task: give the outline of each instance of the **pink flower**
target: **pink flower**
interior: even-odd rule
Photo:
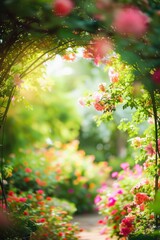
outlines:
[[[111,174],[112,178],[117,178],[118,176],[118,172],[114,172]]]
[[[107,228],[105,226],[100,232],[101,235],[106,234]]]
[[[150,124],[154,124],[154,119],[150,117],[149,119],[148,117],[148,123]]]
[[[156,69],[152,76],[152,79],[156,84],[160,84],[160,68],[159,68],[157,69]]]
[[[111,215],[114,215],[119,211],[115,209],[113,211],[112,209]]]
[[[19,201],[22,202],[26,202],[27,200],[27,198],[23,197],[19,198]]]
[[[16,74],[14,77],[14,85],[18,87],[20,87],[23,82],[23,81],[20,76],[20,74]]]
[[[127,170],[129,168],[129,164],[126,162],[122,163],[120,164],[122,165],[120,165],[123,170]]]
[[[95,205],[96,204],[99,203],[102,199],[99,195],[97,195],[94,200]]]
[[[44,194],[44,191],[40,189],[36,191],[38,194]]]
[[[84,107],[85,106],[85,102],[83,98],[80,98],[78,101],[80,105]]]
[[[97,103],[101,100],[102,96],[103,95],[97,92],[95,92],[93,96],[93,101],[94,99],[95,103]]]
[[[148,155],[153,156],[155,153],[155,151],[152,145],[152,143],[151,143],[145,147],[145,149]]]
[[[94,39],[93,42],[93,53],[94,57],[99,56],[101,58],[105,57],[112,49],[113,48],[112,44],[110,40],[105,38],[101,38],[103,39]]]
[[[103,220],[99,220],[98,223],[99,224],[104,224],[104,221]]]
[[[68,193],[72,194],[74,191],[74,189],[68,189]]]
[[[102,193],[106,190],[107,186],[107,184],[105,183],[103,183],[101,188],[97,190],[97,192]]]
[[[108,202],[108,207],[114,206],[116,202],[116,199],[112,197],[109,197]]]
[[[136,172],[136,174],[141,175],[142,173],[142,166],[141,166],[138,164],[137,163],[134,167],[134,169]]]
[[[115,16],[114,22],[113,25],[118,33],[123,34],[132,35],[138,37],[142,36],[147,30],[148,25],[149,21],[149,17],[137,8],[135,7],[129,7],[119,10]]]
[[[91,41],[89,46],[85,49],[84,54],[84,58],[89,58],[94,59],[95,64],[97,65],[101,60],[102,59],[108,54],[112,51],[113,47],[113,45],[111,41],[109,39],[105,38],[96,38]]]
[[[123,194],[124,193],[122,189],[119,189],[117,192],[117,194]]]

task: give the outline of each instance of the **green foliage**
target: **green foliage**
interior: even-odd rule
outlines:
[[[40,86],[44,81],[40,81],[38,87],[38,83],[34,87],[30,86],[28,90],[21,89],[21,96],[19,97],[15,96],[15,98],[10,109],[6,126],[6,145],[9,153],[13,151],[14,153],[18,148],[23,148],[32,147],[33,144],[39,146],[43,145],[48,139],[54,140],[60,140],[64,142],[70,141],[76,138],[78,134],[80,122],[80,119],[74,105],[72,105],[72,100],[70,96],[60,89],[60,86],[49,83],[49,85],[47,80],[44,88]],[[8,136],[9,136],[13,139],[12,143],[8,137]]]
[[[0,213],[1,217],[1,227],[0,225],[1,239],[4,240],[11,240],[11,239],[15,240],[19,240],[25,238],[29,238],[31,234],[37,230],[37,226],[35,222],[28,217],[23,215],[23,212],[21,212],[21,209],[15,209],[15,212],[13,209],[12,213],[6,213],[2,212]],[[25,210],[25,206],[23,206],[23,211]]]

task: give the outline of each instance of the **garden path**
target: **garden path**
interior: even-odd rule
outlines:
[[[79,215],[74,217],[74,222],[76,222],[80,225],[78,226],[83,229],[83,232],[80,233],[81,240],[106,240],[107,236],[108,235],[101,235],[100,233],[101,229],[102,231],[103,225],[98,224],[98,221],[104,218],[103,217],[103,216],[97,214],[99,213],[93,213],[95,214],[85,214]],[[114,181],[114,180],[109,178],[107,181],[107,185],[111,187]]]
[[[93,214],[85,214],[77,216],[74,217],[74,221],[78,223],[79,223],[80,228],[84,229],[82,230],[84,231],[80,233],[81,240],[104,240],[106,239],[106,235],[101,235],[100,232],[101,228],[102,230],[102,225],[98,224],[98,221],[103,218],[99,215],[95,213]]]

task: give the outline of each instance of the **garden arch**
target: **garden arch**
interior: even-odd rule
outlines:
[[[18,6],[16,1],[10,1],[2,0],[2,7],[0,11],[1,15],[1,30],[0,49],[1,53],[0,62],[0,67],[1,75],[0,82],[1,110],[0,115],[1,147],[1,174],[2,204],[7,205],[4,189],[4,174],[3,143],[4,127],[11,100],[17,86],[21,84],[21,79],[30,74],[38,67],[56,54],[59,53],[63,54],[68,47],[87,46],[87,52],[96,62],[102,59],[106,53],[112,49],[113,45],[110,41],[113,39],[116,50],[122,57],[122,59],[133,67],[137,81],[144,84],[150,96],[150,104],[152,104],[152,112],[154,117],[155,133],[155,171],[154,175],[155,179],[155,196],[158,191],[159,177],[159,127],[160,123],[159,110],[160,72],[159,68],[160,64],[160,51],[159,42],[157,45],[157,39],[160,34],[159,29],[159,16],[160,6],[159,1],[149,1],[139,2],[135,4],[134,1],[118,1],[114,2],[110,1],[97,0],[95,8],[95,1],[76,1],[69,6],[64,12],[58,11],[55,5],[56,1],[51,5],[49,1],[38,1],[33,6],[32,1],[27,2],[19,1]],[[159,228],[159,216],[155,213],[156,228]],[[126,23],[134,24],[132,29]],[[106,20],[106,12],[109,16]],[[119,20],[124,18],[124,22]]]

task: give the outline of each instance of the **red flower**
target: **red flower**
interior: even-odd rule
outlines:
[[[46,222],[46,219],[45,218],[41,218],[37,220],[37,223],[42,223]]]
[[[135,197],[135,200],[136,204],[140,205],[145,202],[151,199],[150,198],[146,193],[137,193]]]
[[[60,236],[64,236],[64,233],[63,232],[59,232],[58,236],[59,235]]]
[[[33,170],[29,168],[25,168],[25,172],[27,173],[31,173],[32,171]]]
[[[122,234],[124,236],[128,236],[134,229],[134,224],[133,226],[134,221],[134,217],[132,216],[128,216],[130,217],[125,217],[122,221],[120,225],[120,234]]]
[[[72,11],[74,7],[74,4],[72,0],[55,0],[53,4],[53,10],[55,14],[55,15],[63,17],[64,16],[65,16],[69,15]]]
[[[46,197],[46,200],[51,201],[53,199],[50,197]]]
[[[95,103],[93,104],[95,109],[98,111],[103,111],[105,109],[104,105],[103,107],[100,103]]]
[[[28,194],[27,198],[28,196],[28,199],[32,199],[33,198],[31,194]]]
[[[159,68],[157,69],[156,69],[152,76],[153,81],[158,84],[160,84],[160,68]]]
[[[29,177],[25,177],[24,179],[24,183],[25,181],[26,183],[30,181],[30,178]]]
[[[10,196],[14,196],[16,194],[12,191],[9,191],[8,194]]]
[[[27,216],[29,215],[28,211],[24,211],[24,213],[23,214]]]

